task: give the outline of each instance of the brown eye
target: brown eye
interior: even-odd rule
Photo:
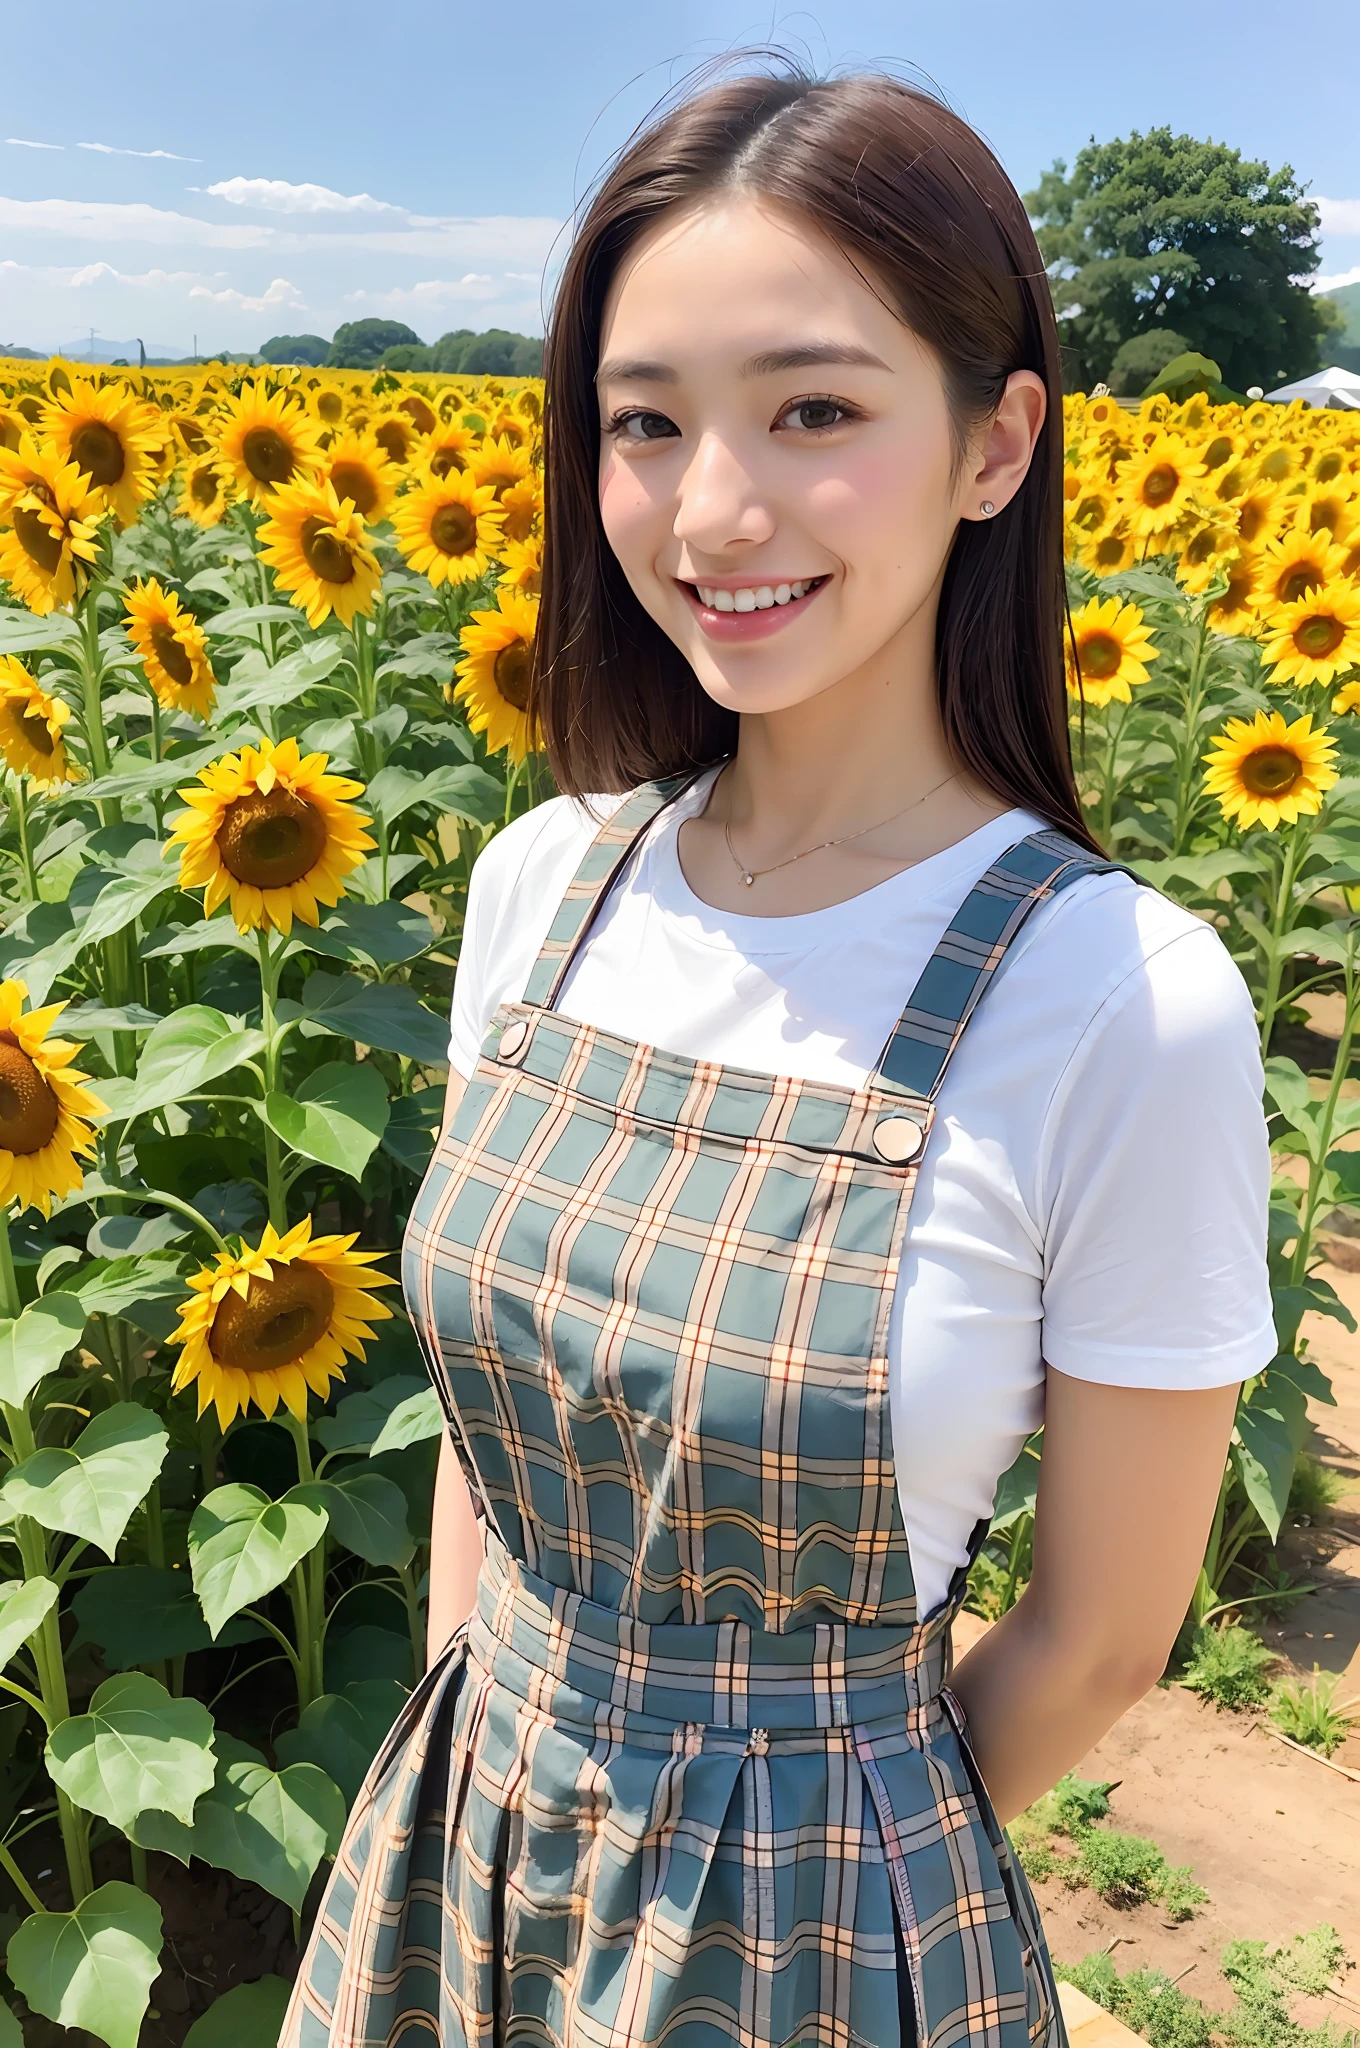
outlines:
[[[834,401],[827,399],[807,399],[796,404],[786,416],[793,419],[800,428],[810,431],[823,430],[837,424],[844,415],[844,409]]]
[[[657,412],[635,410],[616,415],[609,423],[608,432],[620,440],[638,442],[674,437],[679,431],[668,417]]]

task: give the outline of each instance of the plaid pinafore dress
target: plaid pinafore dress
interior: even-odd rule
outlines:
[[[875,1072],[857,1089],[739,1070],[661,1052],[556,1014],[553,1001],[600,902],[673,785],[640,789],[605,824],[566,894],[522,1001],[504,1006],[418,1197],[405,1245],[405,1290],[487,1538],[475,1614],[413,1694],[367,1778],[340,1849],[283,2030],[281,2048],[650,2048],[892,2048],[913,2031],[921,2048],[1064,2048],[1064,2031],[1035,1905],[981,1786],[946,1678],[963,1570],[943,1607],[918,1617],[889,1435],[888,1322],[918,1161],[947,1062],[1017,932],[1033,908],[1101,864],[1055,832],[1040,832],[1006,852],[968,895],[921,976]]]

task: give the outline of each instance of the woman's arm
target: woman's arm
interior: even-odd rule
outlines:
[[[482,1557],[481,1526],[473,1508],[469,1489],[445,1429],[441,1442],[433,1507],[427,1619],[427,1667],[431,1665],[474,1606],[476,1580]],[[466,1087],[463,1077],[451,1069],[438,1144],[442,1143]]]
[[[1161,1675],[1195,1586],[1220,1485],[1238,1389],[1234,1386],[1191,1391],[1132,1389],[1082,1381],[1049,1368],[1035,1530],[1033,1575],[1022,1598],[962,1661],[951,1683],[967,1715],[979,1767],[1003,1825],[1056,1783]]]

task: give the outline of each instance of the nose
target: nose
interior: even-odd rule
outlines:
[[[737,452],[718,435],[710,432],[702,437],[681,480],[674,529],[675,537],[698,553],[713,556],[737,546],[761,544],[771,538],[777,525],[772,511]]]

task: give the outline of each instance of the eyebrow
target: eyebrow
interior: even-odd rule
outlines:
[[[741,376],[749,378],[781,373],[791,370],[822,365],[856,366],[889,370],[890,366],[873,352],[858,345],[827,341],[754,354],[742,367]],[[614,358],[600,364],[596,382],[635,381],[672,385],[681,381],[675,367],[654,360]]]

